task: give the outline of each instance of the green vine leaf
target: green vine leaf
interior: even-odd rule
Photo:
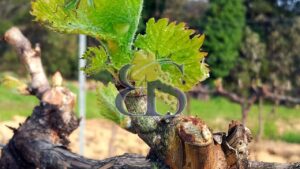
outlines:
[[[130,75],[132,80],[140,82],[145,82],[145,81],[149,82],[154,81],[158,79],[160,74],[161,74],[161,67],[159,63],[159,62],[156,61],[155,56],[153,53],[147,52],[140,50],[135,53],[134,56],[132,63],[133,66],[132,66]]]
[[[101,47],[92,47],[88,48],[88,49],[83,56],[83,59],[85,59],[87,63],[86,62],[86,66],[82,69],[84,70],[86,74],[91,75],[101,71],[108,67],[107,63],[108,61],[108,57],[104,48],[100,46]]]
[[[204,63],[204,59],[207,54],[200,51],[200,49],[204,41],[205,37],[204,35],[196,35],[194,30],[187,29],[184,23],[177,24],[174,22],[170,24],[168,19],[161,19],[156,22],[154,19],[150,19],[147,24],[146,29],[146,35],[138,35],[138,36],[135,42],[135,46],[142,50],[149,51],[156,54],[156,60],[164,59],[168,59],[172,62],[178,65],[182,65],[184,71],[182,72],[178,67],[173,64],[162,64],[162,70],[169,73],[172,85],[181,89],[185,91],[189,90],[200,81],[204,80],[209,76],[208,71],[207,65]]]
[[[116,88],[114,84],[110,83],[106,86],[101,83],[99,83],[97,94],[99,109],[100,116],[108,120],[110,120],[114,122],[119,125],[123,123],[125,119],[125,117],[120,113],[119,112],[115,104],[115,98],[116,98],[118,94],[118,90]]]
[[[119,68],[125,64],[130,63],[132,43],[133,42],[139,21],[142,8],[143,0],[95,0],[91,6],[91,1],[87,0],[82,0],[78,1],[73,0],[66,4],[64,0],[37,0],[32,3],[32,9],[31,14],[37,18],[35,20],[42,23],[52,30],[65,33],[81,34],[85,34],[100,40],[105,41],[109,50],[112,61],[115,67]],[[68,4],[72,5],[67,6]]]

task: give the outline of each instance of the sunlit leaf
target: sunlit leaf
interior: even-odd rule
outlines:
[[[106,52],[104,48],[100,46],[101,47],[90,47],[86,52],[83,57],[86,61],[87,62],[85,67],[84,68],[85,73],[89,75],[97,73],[107,68],[108,64],[108,57]]]
[[[69,2],[68,8],[63,0],[37,0],[32,2],[32,9],[31,13],[36,17],[36,21],[41,22],[49,28],[56,31],[66,33],[81,34],[85,34],[95,38],[103,40],[107,46],[111,55],[112,63],[115,67],[119,68],[125,64],[130,63],[131,57],[131,50],[132,44],[138,25],[143,2],[143,0],[93,0],[95,1],[87,0],[81,0],[79,4],[75,0]],[[90,5],[93,1],[93,6]]]
[[[135,53],[134,56],[132,63],[133,65],[131,71],[131,76],[132,80],[137,81],[145,81],[149,82],[154,81],[158,79],[161,72],[161,68],[160,64],[156,61],[155,57],[156,56],[152,53],[141,51],[139,51]]]
[[[204,64],[204,59],[207,54],[200,51],[200,50],[205,38],[204,35],[196,35],[194,30],[187,29],[184,23],[177,24],[174,22],[170,24],[168,19],[161,19],[156,22],[154,19],[150,19],[147,24],[146,31],[146,35],[138,35],[137,40],[136,38],[135,46],[146,51],[149,51],[155,54],[157,60],[169,58],[173,63],[175,63],[178,65],[182,65],[184,72],[182,73],[178,68],[178,66],[174,66],[174,64],[163,64],[161,69],[165,72],[169,72],[170,78],[174,86],[186,91],[192,88],[196,84],[200,81],[205,80],[208,76],[208,69],[205,63]]]

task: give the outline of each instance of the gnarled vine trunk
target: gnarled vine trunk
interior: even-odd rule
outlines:
[[[67,168],[78,169],[140,169],[161,168],[184,169],[207,169],[248,168],[252,169],[267,168],[299,168],[300,164],[284,164],[264,163],[248,161],[248,144],[251,140],[251,133],[245,126],[236,121],[230,122],[228,133],[212,133],[206,124],[199,118],[183,116],[165,117],[130,117],[131,122],[128,130],[135,133],[147,143],[152,148],[147,158],[138,155],[128,154],[103,160],[93,160],[85,158],[72,152],[67,148],[69,143],[68,136],[78,127],[79,121],[73,112],[76,98],[74,94],[66,88],[61,86],[61,78],[58,74],[53,80],[55,85],[50,86],[41,64],[41,53],[39,47],[32,49],[30,42],[25,38],[17,28],[12,28],[6,32],[5,37],[6,41],[17,49],[22,62],[30,73],[31,77],[31,82],[27,89],[29,93],[36,96],[40,101],[39,105],[35,107],[32,114],[18,129],[14,129],[14,135],[9,142],[3,149],[0,161],[0,169],[63,169]],[[128,111],[135,112],[140,112],[145,109],[146,100],[146,96],[138,96],[127,99],[126,103]]]

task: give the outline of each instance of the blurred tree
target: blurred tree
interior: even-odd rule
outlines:
[[[154,17],[156,19],[161,18],[162,15],[165,9],[166,4],[166,0],[145,0],[144,3],[144,8],[143,8],[141,21],[139,27],[139,32],[144,32],[146,27],[145,23],[149,20],[149,19]]]
[[[284,94],[289,91],[295,94],[299,93],[298,89],[300,88],[299,83],[299,72],[297,64],[299,63],[298,57],[299,49],[299,41],[299,36],[300,34],[298,26],[299,14],[296,10],[288,9],[288,6],[297,6],[298,2],[291,0],[286,1],[278,0],[246,0],[247,10],[247,25],[254,31],[260,35],[262,43],[265,43],[266,49],[266,60],[263,64],[264,68],[260,75],[261,79],[263,83],[272,86],[274,92],[280,94]]]
[[[266,45],[262,42],[258,33],[252,31],[251,28],[247,27],[246,28],[243,42],[241,46],[241,56],[239,59],[236,69],[236,73],[239,84],[240,89],[243,94],[244,100],[250,99],[252,94],[256,95],[256,100],[260,101],[259,102],[258,121],[258,129],[257,140],[260,140],[263,135],[263,96],[258,93],[258,88],[262,87],[262,74],[264,74],[264,70],[267,68],[268,62],[266,59]],[[247,118],[252,104],[247,111],[247,109],[243,109],[247,105],[242,105],[242,112],[243,118]],[[243,119],[241,120],[245,121],[248,119]]]
[[[25,23],[30,23],[31,19],[29,12],[30,5],[29,1],[13,0],[8,0],[6,1],[0,1],[0,37],[3,35],[6,30],[12,26],[17,24],[21,25]],[[10,50],[7,50],[8,46],[2,41],[0,41],[0,71],[7,70],[17,70],[21,66],[20,65],[17,59],[18,57],[15,56],[15,52],[11,52]],[[25,72],[22,70],[18,72]]]
[[[207,40],[204,49],[208,51],[209,54],[208,63],[210,65],[212,72],[212,78],[220,77],[224,77],[228,75],[230,71],[236,64],[240,45],[242,38],[243,34],[243,30],[245,26],[245,17],[246,9],[243,0],[229,0],[231,1],[223,0],[210,0],[210,7],[203,23],[205,33],[207,36]]]
[[[21,28],[24,32],[27,37],[34,43],[40,43],[41,47],[43,51],[43,60],[47,73],[52,74],[59,69],[66,78],[75,78],[78,71],[77,64],[78,60],[77,55],[77,43],[76,36],[64,35],[56,33],[46,30],[38,25],[36,22],[32,22],[33,18],[30,14],[30,0],[7,0],[5,1],[0,1],[0,36],[9,28],[13,26],[17,26]],[[2,41],[0,41],[0,71],[10,71],[17,72],[21,74],[25,72],[23,68],[19,65],[18,58],[12,50],[7,50],[8,46]]]
[[[200,24],[203,17],[204,17],[207,10],[209,6],[208,0],[166,0],[165,7],[165,9],[163,13],[163,17],[166,17],[172,19],[170,20],[175,20],[180,22],[184,22],[188,23],[188,26],[195,29],[201,29]]]
[[[154,17],[154,18],[158,19],[161,18],[162,15],[165,9],[166,3],[167,0],[152,0],[150,1],[145,1],[144,4],[144,8],[143,13],[145,20],[146,18],[145,22],[150,18]]]
[[[241,52],[243,57],[244,58],[240,59],[240,65],[244,68],[241,68],[243,72],[248,72],[248,76],[246,77],[240,76],[240,79],[243,79],[245,85],[246,84],[252,84],[252,86],[248,86],[248,88],[253,88],[257,90],[258,87],[262,87],[261,77],[265,68],[267,68],[266,52],[266,47],[265,43],[261,42],[259,35],[251,30],[248,26],[245,32],[245,38],[241,48]],[[258,119],[258,131],[256,139],[259,140],[262,138],[264,129],[263,126],[263,96],[258,94],[257,98],[259,102]],[[248,113],[250,112],[245,112]]]
[[[1,1],[0,4],[0,12],[1,22],[0,33],[3,34],[7,29],[16,24],[25,24],[31,21],[32,19],[29,13],[30,5],[30,1],[14,0],[8,0],[4,1]]]
[[[294,94],[295,96],[299,96],[300,80],[300,70],[299,66],[300,60],[300,47],[299,49],[300,43],[300,17],[294,17],[290,25],[280,24],[282,25],[275,25],[268,38],[268,55],[267,55],[269,62],[269,81],[273,86],[275,88],[280,92],[284,93],[290,91],[290,94]]]
[[[285,10],[281,7],[273,0],[254,0],[252,1],[247,1],[247,22],[248,26],[245,30],[244,39],[240,49],[240,56],[237,60],[237,64],[225,79],[225,83],[230,92],[236,96],[238,96],[244,102],[239,102],[242,107],[243,121],[246,121],[247,115],[253,102],[248,102],[256,95],[255,103],[258,99],[262,109],[263,96],[259,95],[260,91],[256,91],[264,85],[272,86],[275,95],[290,95],[299,96],[299,85],[300,73],[299,66],[300,60],[299,56],[300,36],[300,19],[294,12]],[[262,112],[259,110],[259,132],[258,138],[262,136],[263,127],[262,116]],[[274,100],[278,105],[278,101]]]
[[[259,34],[253,31],[248,27],[246,27],[244,36],[242,42],[240,52],[240,56],[237,60],[236,66],[231,70],[230,75],[226,78],[226,82],[227,90],[226,89],[219,91],[224,96],[228,98],[241,105],[242,120],[245,125],[248,115],[253,104],[259,99],[258,92],[256,91],[257,87],[261,87],[261,73],[262,75],[267,64],[266,57],[266,46],[261,40]],[[231,99],[233,94],[237,99]],[[219,86],[215,86],[218,88]]]
[[[145,3],[143,13],[143,21],[141,24],[140,29],[144,31],[144,24],[148,19],[153,17],[156,18],[168,18],[173,21],[184,22],[186,22],[189,27],[198,30],[202,28],[200,27],[201,19],[205,16],[205,12],[206,12],[208,8],[209,2],[208,0],[153,0],[151,1],[145,1]]]
[[[268,66],[265,70],[265,74],[261,75],[263,79],[264,83],[268,83],[273,87],[275,91],[280,93],[288,91],[293,89],[295,94],[295,89],[300,88],[297,76],[297,65],[296,67],[298,57],[297,52],[299,53],[297,45],[299,46],[298,42],[300,32],[298,26],[299,14],[296,9],[296,6],[299,5],[299,2],[292,0],[283,1],[281,0],[248,0],[247,3],[248,10],[247,11],[247,22],[250,27],[261,35],[262,41],[266,44],[267,48],[267,52]]]
[[[265,59],[266,51],[266,45],[262,42],[261,41],[260,37],[257,33],[252,31],[251,28],[247,27],[246,26],[245,33],[241,47],[241,53],[240,51],[241,57],[238,58],[238,59],[236,67],[233,70],[232,76],[236,76],[236,78],[239,82],[241,88],[245,88],[244,89],[243,91],[248,89],[252,86],[253,82],[255,84],[259,81],[261,81],[261,77],[262,71],[266,68],[267,64],[266,57]],[[248,93],[244,93],[245,96]]]
[[[287,25],[291,24],[291,22],[292,18],[296,15],[295,11],[287,10],[286,10],[284,6],[280,5],[276,2],[281,0],[248,0],[246,1],[247,9],[247,23],[254,31],[259,33],[262,38],[263,41],[266,42],[271,31],[278,25],[278,26],[283,25]]]

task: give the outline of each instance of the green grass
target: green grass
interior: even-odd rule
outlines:
[[[292,143],[300,143],[300,133],[293,132],[287,131],[289,132],[285,132],[280,138],[281,140]]]
[[[22,116],[29,116],[32,112],[33,108],[37,105],[38,105],[38,101],[35,97],[31,96],[24,96],[19,94],[15,91],[9,90],[0,85],[0,121],[11,120],[13,116],[17,115]],[[97,109],[99,108],[97,105],[95,92],[88,91],[87,94],[87,118],[93,118],[98,117]],[[75,93],[77,93],[77,89],[74,85],[70,84],[66,85]]]
[[[264,133],[264,138],[274,140],[282,140],[287,142],[296,143],[300,143],[300,128],[295,128],[293,132],[285,131],[285,127],[293,128],[293,126],[299,124],[300,120],[300,110],[295,108],[291,108],[282,106],[278,107],[275,114],[271,114],[272,105],[264,105],[263,107],[264,127],[263,125]],[[210,127],[218,131],[227,131],[228,123],[232,120],[241,120],[241,109],[240,105],[230,102],[223,98],[217,97],[211,99],[208,101],[192,100],[191,105],[191,114],[199,117],[206,121]],[[247,122],[247,126],[251,129],[255,137],[258,130],[258,106],[254,105],[251,109]],[[279,134],[279,128],[283,128],[283,134]]]
[[[23,96],[19,95],[16,91],[11,91],[6,89],[1,86],[0,87],[0,121],[7,120],[11,119],[14,115],[27,116],[31,113],[35,105],[38,105],[38,101],[35,97],[31,96]]]
[[[241,120],[241,109],[240,105],[231,102],[223,98],[215,97],[208,101],[194,100],[191,101],[191,114],[200,118],[206,121],[210,127],[217,131],[227,131],[228,123],[232,120]],[[271,105],[265,105],[263,109],[264,123],[264,138],[271,139],[280,139],[289,142],[300,143],[300,131],[285,131],[280,135],[278,131],[279,127],[277,122],[292,126],[300,121],[300,110],[281,106],[279,106],[275,115],[270,114],[272,107]],[[9,120],[15,115],[27,116],[30,115],[35,105],[38,105],[38,101],[35,97],[29,96],[22,96],[14,92],[8,90],[0,86],[0,121]],[[97,104],[97,99],[96,92],[88,91],[87,94],[87,117],[88,119],[101,117],[98,112],[100,108]],[[247,123],[247,125],[253,132],[255,135],[257,132],[258,120],[258,106],[254,105],[251,109]],[[158,101],[158,111],[164,113],[170,110],[168,106]],[[77,93],[77,89],[74,84],[68,83],[67,87],[71,89],[75,93]]]
[[[263,134],[264,132],[264,137],[270,139],[274,140],[278,139],[279,135],[277,134],[278,132],[278,128],[275,123],[274,121],[266,121],[264,124],[264,129]]]

